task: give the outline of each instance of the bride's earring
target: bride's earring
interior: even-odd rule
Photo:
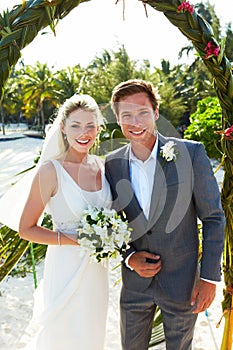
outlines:
[[[64,139],[66,142],[67,138],[66,134],[63,134]]]

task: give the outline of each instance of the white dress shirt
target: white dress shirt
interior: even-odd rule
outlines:
[[[149,218],[149,214],[152,194],[153,188],[156,163],[158,148],[158,138],[156,138],[156,141],[151,153],[147,160],[143,161],[138,159],[134,154],[131,147],[130,150],[130,155],[129,159],[130,169],[130,178],[133,189],[136,197],[147,219]],[[129,259],[134,252],[131,252],[125,260],[125,265],[131,270],[133,270],[128,263]]]
[[[157,138],[152,151],[148,159],[144,161],[138,159],[134,154],[131,147],[130,152],[130,160],[129,158],[130,166],[130,177],[132,186],[137,199],[147,219],[149,218],[149,213],[152,194],[153,188],[156,163],[158,148],[158,140]]]

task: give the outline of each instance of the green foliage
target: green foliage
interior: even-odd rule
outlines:
[[[206,149],[208,156],[212,158],[219,159],[221,158],[220,146],[220,138],[219,134],[216,134],[215,131],[219,131],[221,128],[221,123],[222,113],[218,98],[216,97],[207,97],[197,103],[197,108],[195,112],[190,116],[190,121],[191,123],[186,130],[184,134],[184,138],[199,141],[203,143]]]
[[[6,226],[2,226],[0,229],[0,239],[1,243],[0,248],[0,254],[1,258],[0,265],[0,282],[7,276],[16,265],[23,254],[25,253],[29,246],[29,242],[21,239],[16,231],[12,230]]]
[[[102,55],[96,56],[90,64],[84,70],[84,77],[81,92],[89,94],[101,105],[109,102],[112,92],[113,88],[122,81],[133,78],[143,78],[148,77],[148,61],[144,61],[142,65],[137,65],[137,61],[131,60],[124,46],[120,46],[116,51],[112,51],[110,52],[106,50],[103,51]]]
[[[186,100],[185,97],[182,93],[183,86],[182,79],[184,72],[184,68],[180,65],[175,66],[171,68],[169,61],[162,60],[161,63],[162,69],[157,68],[151,75],[150,80],[158,89],[161,100],[159,110],[161,115],[163,115],[166,119],[170,121],[173,126],[179,125],[181,119],[187,110]]]
[[[53,80],[52,84],[55,90],[55,91],[59,91],[58,97],[59,101],[59,103],[63,103],[65,99],[69,98],[73,95],[81,90],[82,86],[83,79],[85,79],[84,71],[85,70],[80,67],[80,65],[78,65],[74,67],[68,67],[57,71],[53,76]]]
[[[164,330],[162,320],[162,315],[159,307],[157,307],[156,310],[153,322],[152,334],[151,337],[149,347],[150,348],[164,341],[165,339]]]
[[[20,238],[19,234],[15,231],[6,226],[2,226],[0,229],[0,254],[1,258],[0,263],[0,282],[8,275],[10,274],[14,276],[16,275],[18,276],[25,277],[27,273],[31,273],[33,269],[33,263],[30,251],[30,242],[27,241]],[[33,244],[33,250],[35,262],[37,264],[43,260],[47,249],[47,245],[37,244]],[[52,229],[51,215],[45,214],[42,222],[42,226]]]
[[[33,66],[26,66],[24,72],[24,78],[23,82],[24,92],[24,111],[25,115],[31,116],[32,110],[38,117],[38,126],[41,125],[44,132],[45,126],[45,101],[49,102],[50,105],[54,106],[58,106],[58,98],[61,94],[60,90],[55,90],[53,74],[52,72],[46,63],[42,64],[38,62]]]
[[[161,60],[161,68],[151,67],[150,63],[147,59],[140,62],[130,59],[124,47],[120,46],[116,51],[111,51],[104,50],[102,54],[95,57],[88,66],[83,68],[78,64],[74,67],[68,67],[60,70],[54,71],[45,64],[41,64],[38,62],[32,66],[24,65],[22,60],[19,64],[18,68],[14,69],[5,86],[5,94],[2,106],[2,111],[6,123],[12,120],[19,121],[21,116],[28,118],[30,127],[34,127],[39,128],[38,124],[44,128],[43,124],[50,123],[58,107],[68,98],[77,92],[80,93],[90,94],[95,99],[102,109],[109,103],[113,88],[123,80],[134,78],[145,79],[151,82],[158,87],[161,98],[160,113],[176,127],[176,126],[188,123],[189,115],[195,111],[196,107],[197,101],[206,97],[215,95],[210,73],[202,63],[199,57],[190,66],[183,64],[176,65],[171,67],[169,61]],[[113,128],[118,129],[117,125],[113,125],[115,122],[115,117],[110,114],[111,123],[108,122],[108,132],[111,132]]]
[[[33,263],[31,254],[30,249],[30,244],[29,246],[28,244],[27,249],[21,257],[17,264],[15,265],[10,273],[11,276],[16,276],[25,277],[28,273],[32,273],[33,271]],[[33,243],[33,252],[35,259],[35,263],[36,265],[43,261],[46,253],[47,247],[46,245],[38,244]]]
[[[175,85],[174,86],[174,81],[169,81],[169,79],[165,77],[164,78],[163,83],[160,84],[159,88],[159,92],[161,97],[160,114],[164,116],[165,118],[171,122],[173,126],[175,126],[179,125],[180,119],[184,114],[186,110],[185,102],[182,96],[177,96],[177,89]]]
[[[233,62],[233,34],[231,26],[231,24],[230,22],[227,26],[226,33],[226,42],[225,53],[227,57],[229,60],[229,61]]]

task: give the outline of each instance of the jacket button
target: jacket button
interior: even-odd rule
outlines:
[[[152,233],[152,231],[150,230],[146,232],[148,233],[146,234],[151,235]]]

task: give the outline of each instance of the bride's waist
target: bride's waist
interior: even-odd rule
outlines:
[[[74,221],[58,222],[54,222],[53,226],[55,231],[58,231],[64,234],[70,235],[77,236],[77,229],[79,225],[79,221],[76,221],[72,220]]]

